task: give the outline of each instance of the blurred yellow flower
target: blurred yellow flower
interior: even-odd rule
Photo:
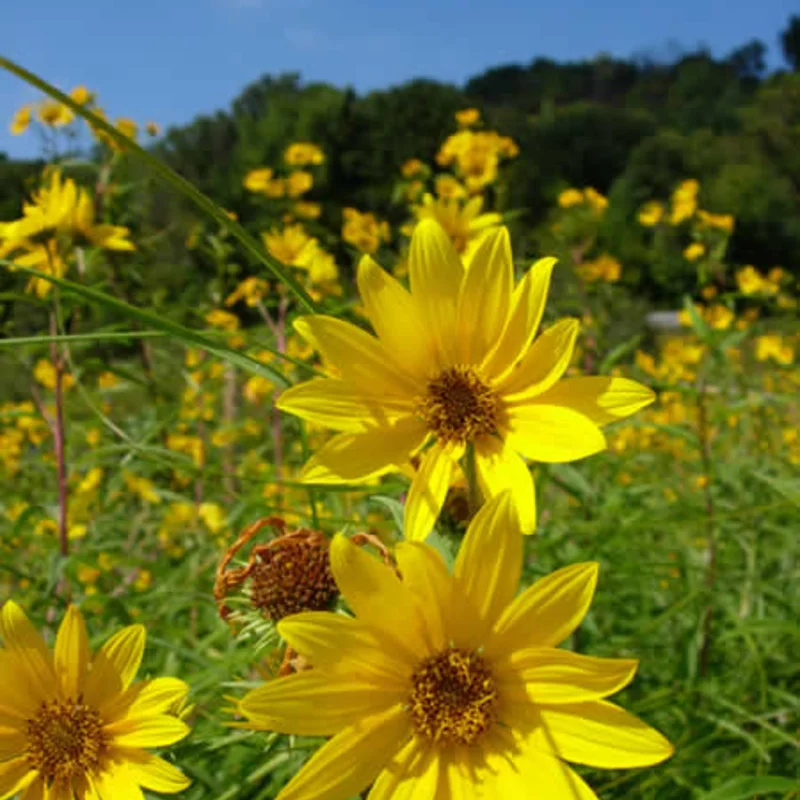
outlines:
[[[73,101],[79,105],[87,105],[93,102],[95,96],[85,85],[77,85],[70,92],[70,96]]]
[[[105,371],[98,376],[97,382],[100,389],[111,389],[119,385],[120,381],[119,377],[111,371]]]
[[[226,516],[225,511],[219,504],[208,502],[204,502],[199,505],[198,514],[201,520],[212,533],[218,533],[226,528]]]
[[[404,178],[409,179],[428,171],[425,165],[419,158],[412,158],[403,163],[401,167],[401,173]]]
[[[700,185],[698,181],[694,179],[684,180],[674,191],[671,200],[671,205],[670,224],[677,225],[692,217],[697,209],[697,195],[699,191]]]
[[[697,218],[701,225],[706,227],[715,228],[729,234],[733,232],[735,221],[733,215],[723,214],[714,214],[701,209],[697,211]]]
[[[135,475],[124,469],[122,475],[126,486],[129,491],[138,496],[146,502],[153,504],[160,504],[163,500],[156,491],[153,482],[146,478]]]
[[[28,128],[31,122],[32,112],[31,106],[26,105],[18,109],[15,113],[10,124],[9,128],[11,135],[19,135],[25,132]]]
[[[569,208],[574,206],[583,204],[584,200],[584,196],[582,192],[575,188],[567,188],[560,193],[558,197],[558,205],[562,208]]]
[[[210,325],[215,328],[229,332],[234,332],[238,330],[240,326],[240,320],[235,314],[219,309],[214,309],[206,314],[204,319]]]
[[[247,306],[254,307],[259,303],[269,290],[269,284],[263,279],[252,276],[243,280],[229,296],[225,299],[225,305],[229,307],[241,301],[245,302]]]
[[[607,198],[592,187],[586,187],[584,190],[584,196],[586,201],[594,213],[598,216],[602,216],[609,204]]]
[[[296,142],[289,145],[284,153],[284,159],[287,164],[291,166],[321,165],[325,159],[324,154],[320,147],[312,143],[306,142]]]
[[[249,171],[245,176],[243,180],[243,185],[248,191],[255,192],[263,192],[268,184],[273,180],[274,170],[268,167],[263,167]]]
[[[436,176],[435,183],[435,189],[437,197],[448,200],[453,199],[461,199],[467,197],[467,190],[454,176],[447,174]]]
[[[293,211],[297,216],[308,219],[318,219],[321,215],[321,207],[318,203],[306,201],[298,201],[293,206]]]
[[[273,228],[268,232],[262,233],[262,238],[266,248],[271,255],[286,265],[301,266],[305,252],[308,248],[317,245],[317,240],[309,235],[300,223],[286,226],[282,229]]]
[[[54,364],[50,361],[46,359],[39,359],[36,364],[33,371],[34,377],[38,383],[49,390],[53,390],[56,388],[57,372]],[[68,389],[74,385],[74,378],[67,372],[62,375],[62,389]]]
[[[123,117],[117,119],[115,122],[115,126],[119,132],[128,138],[134,140],[137,138],[138,130],[138,124],[130,118]]]
[[[309,172],[300,170],[292,171],[285,181],[286,192],[290,198],[296,198],[308,192],[313,186],[314,180],[313,175]]]
[[[755,338],[755,356],[758,361],[762,361],[773,360],[781,365],[788,366],[794,362],[794,350],[790,343],[784,341],[779,335],[773,334],[767,334]]]
[[[652,227],[658,224],[663,218],[665,210],[663,204],[657,201],[650,201],[644,205],[638,214],[638,220],[640,224],[646,227]]]
[[[390,238],[390,230],[387,222],[378,220],[371,212],[361,212],[354,208],[346,207],[342,209],[343,221],[341,235],[343,240],[363,253],[374,254],[379,248],[383,242],[388,242]]]
[[[69,107],[53,100],[48,99],[41,102],[38,107],[37,112],[38,119],[47,126],[56,128],[63,127],[71,123],[74,119],[74,114]]]
[[[155,137],[159,135],[161,131],[161,127],[157,123],[152,121],[148,121],[145,125],[145,129],[148,135]]]
[[[455,113],[455,118],[459,127],[469,127],[475,125],[480,122],[480,111],[475,108],[466,108]]]
[[[602,281],[610,283],[618,281],[621,276],[621,266],[620,262],[608,254],[603,254],[594,259],[585,261],[576,267],[578,273],[584,281],[591,283],[591,282]]]
[[[699,242],[693,242],[686,247],[683,252],[684,257],[689,261],[695,261],[702,257],[705,254],[706,250],[705,246]]]

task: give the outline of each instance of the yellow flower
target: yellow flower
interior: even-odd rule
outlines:
[[[780,336],[775,334],[768,334],[760,336],[755,339],[755,353],[757,361],[765,361],[771,359],[782,365],[787,366],[791,365],[794,360],[794,350],[790,344],[784,342]]]
[[[116,120],[115,125],[118,131],[128,138],[134,140],[137,138],[138,128],[138,124],[132,119],[123,117]]]
[[[452,175],[444,174],[437,176],[435,183],[436,196],[445,200],[466,198],[467,194],[466,188]]]
[[[692,262],[697,260],[703,256],[706,250],[704,245],[699,242],[693,242],[686,247],[683,252],[684,257],[687,260]]]
[[[437,550],[420,543],[402,543],[396,556],[403,579],[338,533],[330,548],[331,567],[336,583],[355,617],[328,612],[303,612],[278,622],[279,634],[314,668],[271,681],[249,692],[237,705],[248,727],[297,735],[332,736],[278,795],[276,800],[345,800],[373,784],[369,797],[524,798],[534,794],[547,800],[597,800],[595,793],[564,763],[570,761],[607,770],[655,765],[672,756],[673,746],[658,732],[607,698],[631,682],[638,666],[637,660],[597,658],[557,648],[579,625],[590,606],[597,579],[597,563],[574,564],[542,578],[517,596],[522,560],[522,543],[512,504],[506,493],[483,508],[470,524],[451,575]]]
[[[697,211],[697,216],[701,226],[715,228],[729,234],[733,232],[735,221],[733,215],[723,214],[714,214],[701,209]]]
[[[648,227],[652,227],[658,224],[664,216],[664,207],[659,201],[651,201],[643,206],[638,215],[638,220],[641,225]]]
[[[378,220],[371,212],[361,212],[354,208],[346,207],[342,209],[343,219],[341,234],[343,240],[357,248],[361,253],[373,254],[377,251],[383,242],[390,241],[390,230],[387,222]]]
[[[235,314],[219,309],[214,309],[205,315],[205,321],[210,325],[215,328],[229,332],[234,332],[238,330],[240,326],[240,320]]]
[[[289,197],[296,198],[308,192],[313,186],[314,179],[312,173],[305,171],[298,170],[292,172],[285,181],[286,191]]]
[[[152,585],[152,574],[149,570],[144,569],[140,570],[133,584],[134,588],[138,591],[144,591]]]
[[[137,495],[146,502],[153,504],[159,504],[163,501],[160,496],[156,491],[153,482],[146,478],[134,475],[127,471],[123,471],[123,479],[129,491]]]
[[[455,113],[455,118],[460,128],[469,127],[475,125],[480,122],[480,111],[475,108],[466,108],[468,109],[461,110]]]
[[[53,654],[17,604],[8,600],[0,612],[0,628],[6,648],[0,652],[3,679],[0,683],[0,706],[3,710],[3,746],[0,750],[0,797],[18,796],[22,800],[51,800],[142,797],[140,786],[157,792],[174,793],[183,791],[190,783],[178,769],[143,748],[170,746],[190,733],[186,723],[167,713],[172,704],[184,700],[189,688],[177,678],[157,678],[134,684],[134,678],[142,659],[146,633],[140,624],[121,629],[92,657],[83,616],[75,606],[69,606],[58,630]]]
[[[71,123],[74,119],[74,113],[67,106],[52,100],[46,100],[41,102],[38,108],[38,119],[45,125],[56,128],[65,126]]]
[[[409,179],[425,172],[427,168],[421,160],[416,158],[412,158],[403,163],[401,167],[401,173],[404,178]]]
[[[716,304],[707,308],[703,314],[704,319],[713,329],[720,330],[724,330],[730,327],[735,318],[734,313],[727,306],[720,304]]]
[[[689,179],[681,183],[674,191],[671,200],[671,207],[670,224],[677,225],[693,216],[697,208],[697,195],[699,191],[699,182],[694,179]]]
[[[764,294],[776,294],[779,290],[779,286],[770,280],[766,278],[756,269],[752,266],[748,265],[737,271],[735,275],[736,281],[740,292],[745,295]]]
[[[598,216],[602,216],[608,206],[608,201],[606,197],[598,192],[593,187],[586,187],[584,190],[584,198],[594,213]]]
[[[334,483],[365,481],[396,470],[417,453],[421,459],[405,508],[406,538],[423,539],[430,532],[467,447],[474,448],[478,480],[486,498],[513,487],[527,533],[535,528],[534,484],[523,457],[542,462],[569,462],[605,449],[606,442],[600,426],[631,414],[653,401],[654,394],[644,386],[622,378],[588,377],[560,380],[570,363],[579,327],[577,320],[561,320],[533,341],[544,309],[554,259],[542,259],[533,266],[516,288],[508,230],[498,227],[485,236],[467,271],[444,230],[431,219],[418,224],[409,247],[410,293],[366,255],[360,262],[357,280],[362,301],[378,339],[348,323],[323,315],[300,317],[294,328],[338,370],[342,378],[317,378],[285,391],[277,401],[278,408],[339,432],[305,466],[302,478],[309,482]]]
[[[287,164],[291,166],[296,166],[319,165],[324,163],[325,157],[323,151],[317,145],[307,142],[296,142],[288,146],[284,154],[284,159]]]
[[[584,200],[584,196],[582,192],[575,188],[568,188],[561,192],[558,197],[558,205],[562,208],[569,208],[574,206],[583,204]]]
[[[87,431],[85,436],[85,440],[88,445],[93,448],[97,446],[101,439],[101,434],[98,428],[92,428]]]
[[[269,284],[263,279],[256,277],[248,277],[242,281],[232,293],[225,299],[225,305],[229,307],[240,301],[244,301],[250,307],[255,307],[269,290]]]
[[[584,281],[589,282],[603,281],[611,283],[618,281],[621,276],[621,264],[614,258],[607,254],[602,254],[597,258],[592,260],[588,260],[577,266],[578,273]]]
[[[262,233],[262,239],[269,253],[283,263],[289,265],[299,266],[304,256],[304,252],[308,247],[316,245],[317,240],[309,236],[300,223],[286,226],[282,229],[272,228],[268,233]]]
[[[414,207],[415,214],[420,221],[428,219],[434,220],[444,229],[458,253],[468,262],[481,240],[490,230],[498,228],[502,220],[501,215],[493,212],[481,214],[484,199],[480,196],[473,197],[465,203],[456,200],[434,199],[431,195],[425,194],[422,205]]]
[[[224,509],[219,505],[214,503],[207,502],[199,504],[198,515],[202,521],[212,533],[218,533],[225,529],[226,525],[226,515]]]
[[[243,186],[249,191],[259,193],[265,191],[266,187],[272,181],[274,173],[273,169],[266,167],[251,170],[247,173],[243,181]]]
[[[9,126],[10,133],[13,135],[19,135],[25,132],[29,127],[31,120],[31,106],[23,106],[16,111]]]
[[[77,493],[80,495],[92,494],[99,486],[104,476],[104,472],[102,468],[94,467],[84,476],[77,488]]]
[[[52,362],[46,359],[39,359],[36,364],[33,371],[34,377],[42,386],[50,390],[54,390],[56,386],[57,372],[55,367]],[[74,385],[74,380],[72,376],[67,373],[62,375],[62,388],[67,389]]]
[[[100,389],[111,389],[119,385],[120,380],[117,375],[109,371],[105,371],[98,376],[97,382]]]
[[[71,99],[76,103],[80,105],[87,105],[93,102],[95,96],[93,92],[89,91],[87,87],[83,85],[77,85],[70,92]]]
[[[319,203],[304,201],[297,201],[293,207],[294,212],[297,216],[309,219],[318,219],[321,215],[321,207]]]

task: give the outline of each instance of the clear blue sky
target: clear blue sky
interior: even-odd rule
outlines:
[[[420,76],[458,83],[488,67],[509,62],[525,63],[540,55],[563,60],[590,58],[603,51],[622,58],[645,52],[667,58],[675,45],[688,49],[704,44],[718,57],[755,37],[767,43],[770,67],[782,64],[776,36],[797,7],[796,0],[671,0],[667,2],[564,0],[546,3],[527,0],[496,0],[491,4],[449,0],[136,0],[6,0],[0,32],[0,52],[66,90],[81,82],[95,90],[110,116],[129,116],[141,122],[153,120],[165,126],[186,123],[198,114],[225,108],[244,85],[266,72],[299,71],[306,81],[324,80],[340,86],[351,85],[359,91],[381,88]],[[0,150],[19,157],[36,154],[38,147],[35,136],[10,137],[7,125],[15,109],[39,96],[16,78],[0,74]]]

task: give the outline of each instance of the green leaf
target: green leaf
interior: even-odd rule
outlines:
[[[119,315],[124,315],[165,333],[173,338],[195,347],[200,348],[235,366],[270,379],[282,387],[289,387],[289,382],[285,376],[263,363],[199,333],[151,312],[140,309],[99,290],[20,266],[11,264],[15,270],[49,281],[69,293],[106,307]],[[0,262],[7,266],[12,263],[0,258]]]
[[[705,343],[709,343],[712,336],[712,332],[705,320],[698,314],[693,301],[687,294],[684,298],[683,306],[690,319],[692,327],[695,332]]]
[[[746,800],[760,794],[778,792],[800,792],[800,781],[778,776],[742,776],[733,779],[707,793],[700,795],[696,800]]]
[[[33,73],[4,57],[0,56],[0,66],[69,108],[93,127],[100,130],[124,150],[145,164],[163,181],[185,196],[201,211],[228,231],[250,255],[263,265],[289,288],[308,312],[317,313],[314,303],[303,288],[281,263],[266,253],[262,246],[235,220],[231,219],[223,208],[201,192],[192,184],[135,142],[122,134],[112,125],[75,101],[69,96]]]
[[[613,348],[598,366],[598,374],[607,374],[611,368],[624,358],[630,353],[636,350],[643,338],[643,334],[637,334]]]

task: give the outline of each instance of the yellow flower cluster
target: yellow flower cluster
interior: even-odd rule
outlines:
[[[448,137],[441,147],[436,157],[437,163],[441,166],[454,166],[457,174],[471,194],[480,192],[487,186],[497,180],[500,161],[518,156],[519,149],[512,139],[493,131],[475,131],[468,129],[463,129]]]
[[[558,204],[560,208],[567,209],[579,206],[585,206],[598,216],[602,216],[609,205],[606,197],[592,187],[586,187],[582,190],[575,188],[568,188],[562,191],[558,197]]]
[[[613,283],[620,280],[622,267],[618,260],[607,254],[602,254],[596,258],[584,261],[576,267],[578,273],[582,280],[587,283],[591,283],[600,281],[608,283]]]
[[[361,212],[354,208],[346,207],[342,209],[343,221],[341,233],[343,241],[352,245],[362,253],[373,254],[379,249],[382,243],[389,242],[391,235],[388,222],[378,220],[371,212]]]

